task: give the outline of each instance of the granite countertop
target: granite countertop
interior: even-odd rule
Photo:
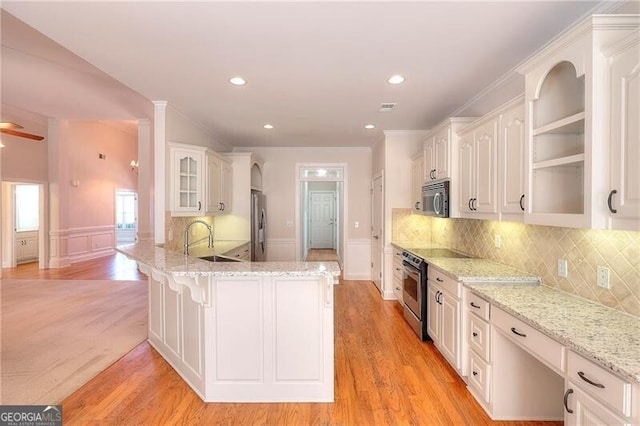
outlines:
[[[128,257],[159,271],[175,276],[187,276],[191,277],[206,276],[314,276],[337,277],[341,274],[338,262],[210,262],[159,247],[149,240],[134,244],[126,245],[116,247],[116,250],[124,254]]]
[[[427,263],[431,266],[434,266],[457,281],[468,282],[493,282],[497,281],[510,282],[539,282],[540,278],[536,276],[499,263],[484,259],[462,258],[426,258]]]
[[[464,283],[474,293],[564,345],[600,365],[635,383],[640,383],[640,318],[613,309],[542,285],[511,285],[503,283],[486,284],[476,283]]]

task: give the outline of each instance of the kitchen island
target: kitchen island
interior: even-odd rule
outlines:
[[[340,273],[338,263],[331,262],[210,262],[158,247],[149,241],[116,248],[119,252],[136,261],[140,269],[149,279],[149,342],[158,351],[205,402],[332,402],[334,398],[334,324],[333,287]]]

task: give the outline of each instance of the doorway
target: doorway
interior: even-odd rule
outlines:
[[[137,220],[138,200],[137,193],[130,190],[125,190],[117,189],[115,196],[115,207],[116,245],[135,243],[137,241],[138,219]]]
[[[25,182],[2,182],[2,217],[9,219],[2,222],[2,267],[11,268],[24,263],[38,262],[39,269],[47,268],[47,262],[45,238],[48,233],[45,213],[46,209],[46,193],[45,184]]]
[[[310,248],[322,245],[334,248],[341,265],[344,258],[344,220],[346,216],[347,182],[347,165],[342,163],[333,164],[321,163],[297,163],[296,168],[297,174],[295,228],[295,260],[300,261],[306,259]],[[312,207],[323,211],[316,212],[321,219],[324,215],[325,226],[319,226],[312,228]],[[315,206],[312,206],[312,193],[315,193]],[[313,220],[319,224],[321,220]],[[331,205],[331,196],[334,200]]]
[[[384,194],[383,175],[381,174],[374,177],[372,184],[372,261],[372,280],[380,292],[382,292],[382,276],[384,252],[383,246],[384,242],[383,211],[383,200]]]

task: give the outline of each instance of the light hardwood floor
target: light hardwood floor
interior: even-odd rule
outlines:
[[[542,422],[492,422],[468,392],[464,383],[430,343],[420,342],[404,321],[399,304],[394,301],[383,301],[370,281],[342,281],[335,291],[335,404],[205,404],[147,343],[143,343],[62,402],[65,425],[104,424],[149,425],[187,424],[290,425],[396,425],[403,424],[430,425],[434,424],[485,425],[489,424],[522,425],[555,424]],[[93,263],[97,266],[82,265],[80,275],[99,276],[102,270],[102,279],[112,276],[117,268],[107,260]],[[66,272],[71,276],[75,275],[72,267]]]

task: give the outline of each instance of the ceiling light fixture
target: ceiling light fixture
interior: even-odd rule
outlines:
[[[393,75],[386,81],[390,84],[395,85],[405,82],[405,78],[403,76],[399,75]]]
[[[364,126],[366,130],[367,129],[374,129],[376,126],[373,124],[368,124]]]
[[[264,130],[265,129],[268,129],[269,130],[274,128],[274,126],[270,124],[267,124],[263,125]]]
[[[247,84],[247,82],[244,78],[237,76],[235,77],[233,77],[228,80],[231,84],[238,86],[243,86]]]

